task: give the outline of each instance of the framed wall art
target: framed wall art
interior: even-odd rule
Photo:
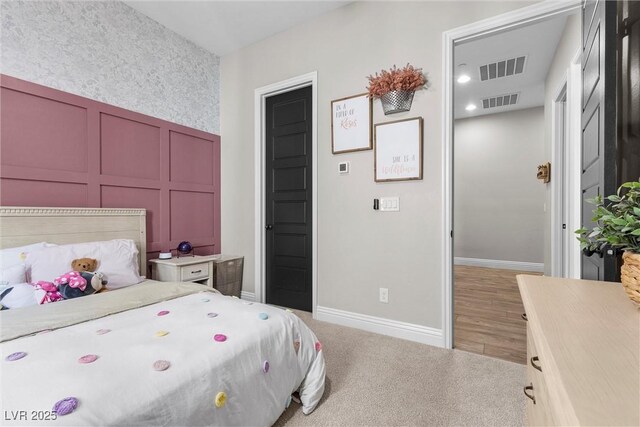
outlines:
[[[376,124],[375,129],[374,164],[374,174],[376,182],[415,180],[421,180],[423,176],[423,121],[421,117],[413,118]]]
[[[332,150],[333,154],[337,154],[372,149],[372,136],[373,132],[372,119],[372,111],[373,99],[367,94],[361,94],[353,96],[339,99],[331,101],[331,134]]]

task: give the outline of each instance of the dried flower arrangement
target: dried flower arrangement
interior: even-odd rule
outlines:
[[[404,68],[398,68],[394,65],[390,70],[383,70],[378,74],[368,76],[369,83],[368,90],[369,94],[375,98],[378,98],[392,91],[398,90],[409,91],[414,91],[423,87],[427,82],[422,72],[422,68],[416,68],[408,63]]]

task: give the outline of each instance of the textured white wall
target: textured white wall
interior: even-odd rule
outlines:
[[[109,1],[1,1],[0,72],[5,74],[209,132],[219,134],[219,57],[199,47],[121,2]]]
[[[580,13],[576,13],[568,18],[562,37],[559,43],[552,63],[546,78],[545,89],[545,161],[551,161],[552,145],[552,123],[553,119],[552,114],[552,106],[555,101],[554,98],[566,78],[566,74],[572,60],[580,48],[581,44],[581,18]],[[544,251],[545,269],[545,275],[551,275],[551,187],[548,183],[546,186],[546,198],[547,214],[545,218],[545,231],[544,235],[545,241]],[[553,171],[554,165],[551,166],[552,172],[551,177],[554,179]]]
[[[454,256],[458,257],[542,263],[544,259],[544,222],[545,185],[536,179],[537,165],[544,163],[544,107],[456,120],[454,126]]]
[[[441,328],[442,203],[441,126],[442,104],[442,31],[528,5],[522,2],[356,2],[221,58],[222,182],[222,244],[227,252],[245,255],[245,291],[254,291],[254,89],[312,71],[318,71],[318,253],[318,303],[322,306],[437,328]],[[374,105],[374,123],[419,116],[424,117],[424,180],[411,182],[375,183],[373,175],[373,151],[336,155],[331,154],[330,129],[330,100],[364,92],[369,74],[396,64],[400,66],[408,62],[424,69],[430,82],[430,89],[417,92],[411,112],[384,117],[379,100]],[[381,196],[400,196],[400,212],[381,213],[372,210],[372,199]],[[338,175],[337,164],[342,161],[351,161],[351,175]],[[378,303],[379,287],[389,287],[389,304]]]

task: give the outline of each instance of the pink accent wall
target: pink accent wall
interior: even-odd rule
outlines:
[[[199,254],[220,253],[220,137],[215,135],[0,74],[0,204],[6,206],[46,206],[147,208],[147,232],[149,256],[154,258],[159,251],[174,249],[181,240],[190,240]]]

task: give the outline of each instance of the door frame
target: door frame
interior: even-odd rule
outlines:
[[[312,248],[312,308],[313,318],[316,318],[317,296],[317,253],[318,219],[317,186],[318,181],[317,118],[317,70],[255,89],[254,96],[254,116],[255,124],[254,133],[255,209],[255,226],[254,230],[255,248],[255,266],[254,270],[255,282],[255,300],[264,304],[266,296],[266,265],[265,261],[266,247],[265,218],[266,211],[265,200],[265,132],[266,98],[272,96],[288,92],[308,86],[312,86],[312,129],[311,133],[312,141]]]
[[[581,9],[581,0],[569,0],[561,2],[545,1],[460,27],[443,32],[442,43],[442,70],[443,82],[442,109],[443,113],[441,125],[442,129],[442,184],[443,228],[442,251],[443,255],[442,270],[442,325],[445,348],[453,348],[453,246],[452,242],[453,222],[453,196],[452,192],[453,174],[453,158],[452,154],[453,132],[453,88],[454,82],[453,73],[455,68],[454,59],[454,44],[465,41],[469,41],[489,35],[505,31],[553,17],[569,14]]]
[[[580,204],[581,194],[580,186],[581,174],[580,168],[581,144],[581,132],[580,128],[582,108],[581,103],[581,55],[582,49],[580,46],[574,55],[559,85],[554,92],[552,105],[551,154],[552,176],[550,186],[551,196],[551,263],[550,274],[554,277],[562,277],[563,263],[567,266],[566,277],[579,279],[581,271],[581,253],[579,240],[568,238],[564,241],[565,234],[561,232],[562,216],[562,195],[568,196],[567,215],[567,236],[573,236],[573,231],[581,227],[581,208]],[[562,96],[566,91],[566,116],[565,131],[563,135],[558,125],[561,113],[558,105]],[[561,186],[562,181],[557,179],[561,174],[565,177],[566,189]]]
[[[550,265],[550,274],[554,277],[561,277],[563,269],[566,264],[568,253],[565,252],[564,238],[565,234],[560,229],[563,222],[563,197],[566,190],[562,184],[566,182],[568,168],[566,163],[568,159],[566,151],[569,145],[569,94],[567,73],[565,73],[559,86],[555,90],[551,107],[551,152],[552,178],[550,184]],[[566,108],[562,109],[560,105],[564,100]],[[571,225],[567,224],[567,230]]]

